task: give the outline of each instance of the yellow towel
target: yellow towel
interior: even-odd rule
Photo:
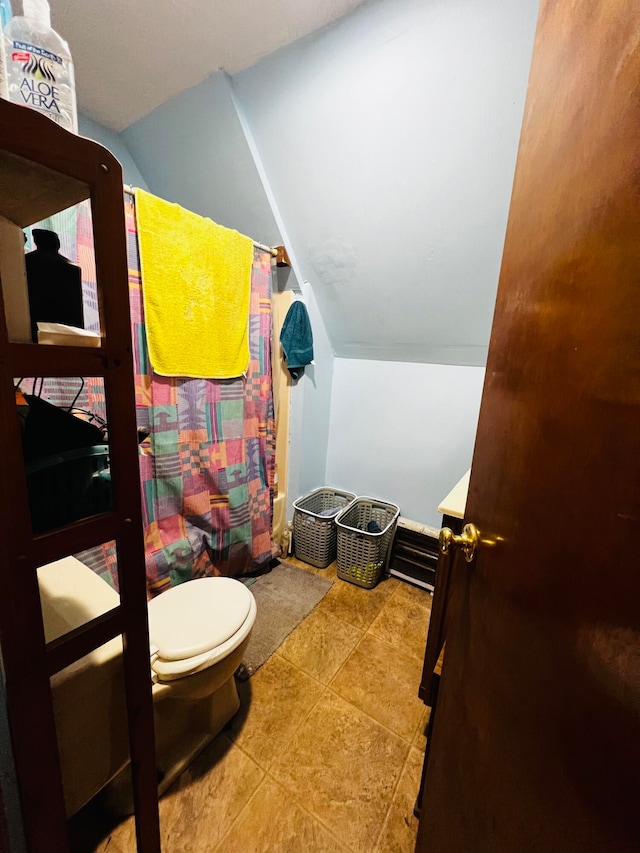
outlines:
[[[160,375],[199,378],[235,378],[246,372],[249,362],[248,328],[253,250],[252,239],[136,188],[135,201],[147,339],[152,367]]]

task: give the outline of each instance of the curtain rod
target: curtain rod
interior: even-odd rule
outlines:
[[[276,257],[278,253],[276,249],[274,248],[258,242],[254,240],[252,240],[254,247],[258,249],[269,253],[272,257]],[[123,184],[124,192],[128,194],[133,197],[134,195],[134,188],[127,184]]]

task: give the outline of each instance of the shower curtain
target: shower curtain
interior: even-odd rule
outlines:
[[[134,204],[126,195],[125,201],[137,416],[138,426],[149,430],[149,436],[139,447],[147,580],[150,597],[189,578],[215,575],[238,576],[265,570],[277,552],[272,536],[275,436],[271,362],[271,256],[255,249],[252,272],[249,326],[250,364],[246,377],[230,380],[166,378],[155,374],[149,362],[146,340]],[[77,239],[77,261],[82,266],[86,327],[98,328],[90,210],[87,204],[78,208]],[[117,587],[114,542],[77,556]],[[101,380],[89,379],[76,404],[104,416],[104,397]],[[77,390],[72,380],[48,380],[43,396],[58,405],[69,405]]]

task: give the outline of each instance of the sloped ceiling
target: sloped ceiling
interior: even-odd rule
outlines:
[[[220,68],[236,73],[281,47],[339,18],[360,4],[363,0],[83,0],[50,0],[53,27],[68,41],[75,64],[79,111],[112,130],[120,131],[181,91],[198,83]],[[18,12],[22,4],[13,1],[14,12]]]
[[[72,6],[71,0],[52,0],[54,25],[69,39],[76,60],[80,110],[110,128],[127,126],[121,136],[151,191],[267,243],[282,239],[293,253],[302,279],[311,283],[335,355],[345,358],[482,366],[486,360],[539,0],[334,0],[330,4],[307,0],[214,0],[177,3],[170,0],[99,0]],[[345,12],[341,18],[277,50],[272,49],[328,18]],[[234,77],[217,73],[186,89],[220,64]],[[193,12],[187,21],[175,11],[189,5]],[[307,5],[316,17],[293,15]],[[283,30],[274,26],[276,12],[283,16]],[[251,65],[261,52],[270,54]]]
[[[125,130],[122,136],[152,191],[267,243],[277,239],[263,190],[230,99],[232,90],[287,233],[281,235],[296,259],[296,271],[311,284],[335,355],[343,358],[481,366],[485,364],[500,267],[539,0],[369,0],[331,26],[298,40],[231,78],[217,74],[166,103]]]
[[[364,4],[331,28],[296,43],[235,76],[234,82],[303,275],[312,285],[336,355],[346,358],[484,366],[486,359],[504,241],[539,0],[386,0]]]

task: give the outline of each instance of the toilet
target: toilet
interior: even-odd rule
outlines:
[[[159,794],[163,792],[233,717],[240,705],[234,675],[243,658],[256,617],[256,602],[249,588],[233,578],[200,578],[173,587],[148,603],[152,689],[154,708]],[[101,790],[108,808],[120,814],[132,813],[127,724],[121,640],[118,636],[52,677],[52,691],[67,817],[74,814]],[[76,558],[68,557],[37,569],[46,642],[50,641],[119,605],[119,596],[109,584]]]

